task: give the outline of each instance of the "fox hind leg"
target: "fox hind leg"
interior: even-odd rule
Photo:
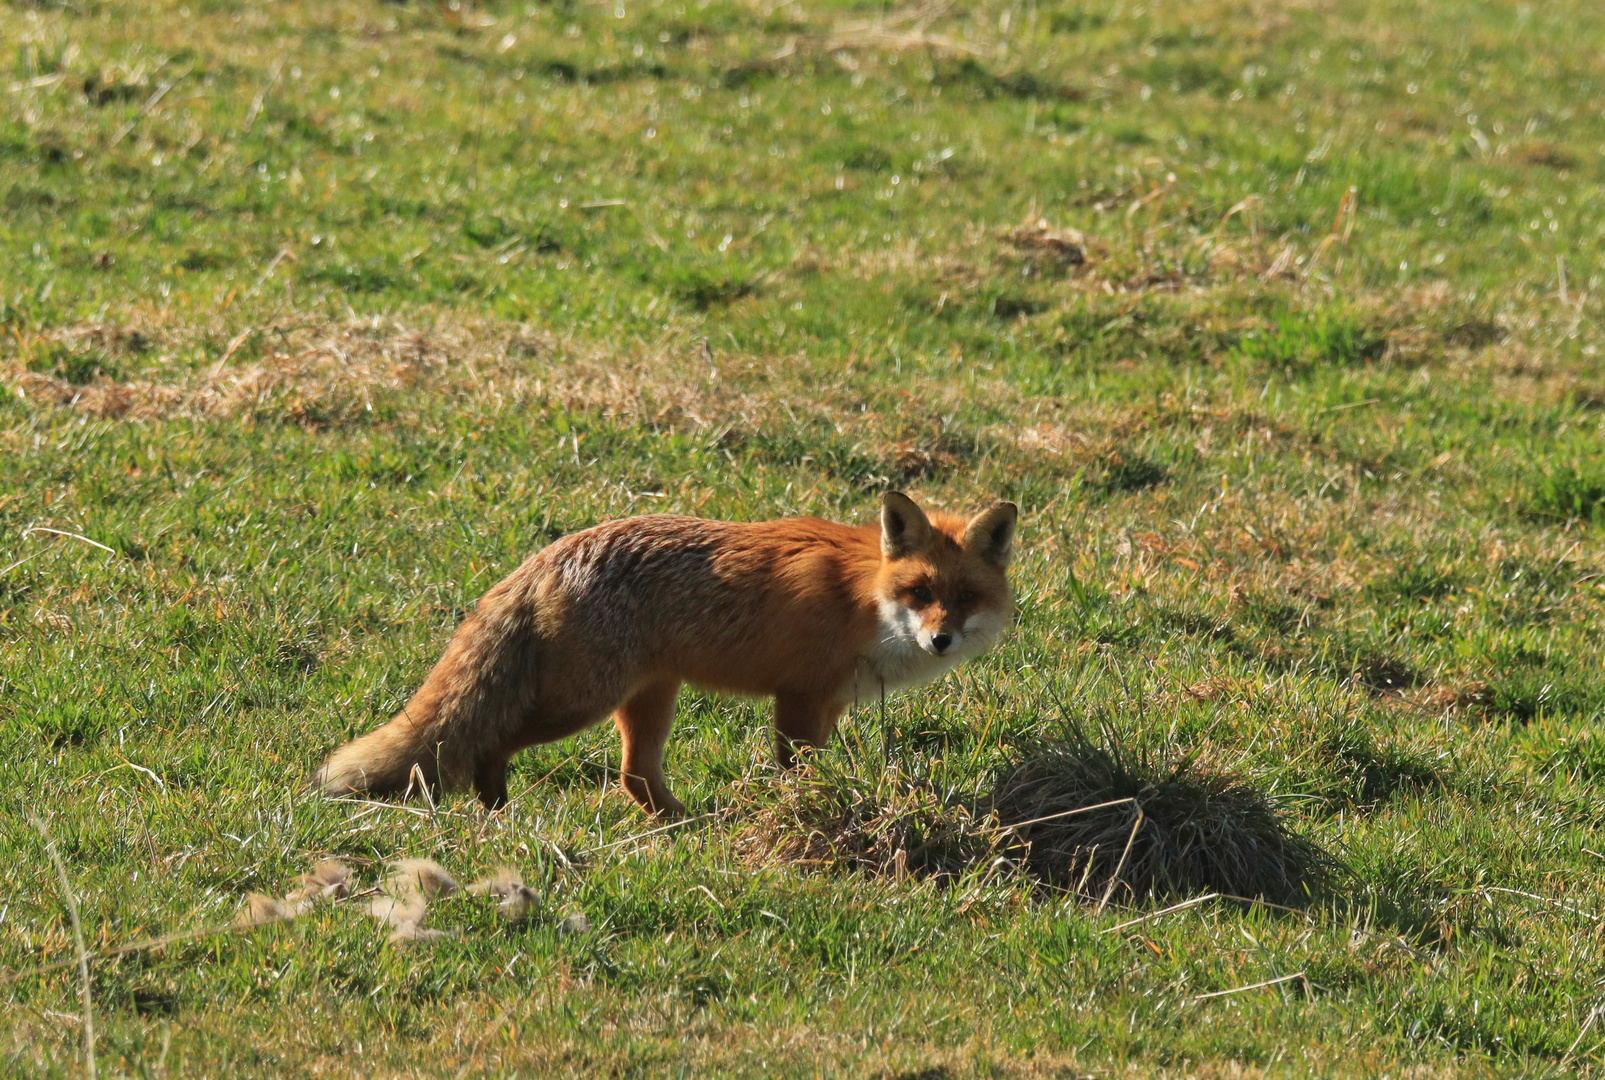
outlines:
[[[668,790],[664,773],[664,752],[674,716],[680,681],[670,679],[647,684],[637,689],[615,714],[615,720],[622,742],[622,787],[644,808],[660,816],[678,817],[684,814],[684,807]]]

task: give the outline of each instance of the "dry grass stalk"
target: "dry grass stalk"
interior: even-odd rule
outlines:
[[[95,1080],[98,1074],[95,1046],[93,1009],[88,967],[89,954],[85,946],[78,904],[64,865],[43,821],[35,818],[32,823],[40,835],[57,873],[60,886],[69,912],[80,979],[85,1063],[86,1072],[90,1080]]]
[[[1267,988],[1297,979],[1305,979],[1306,974],[1303,970],[1255,983],[1198,995],[1190,1000],[1197,1002],[1225,996],[1229,996],[1257,989]]]

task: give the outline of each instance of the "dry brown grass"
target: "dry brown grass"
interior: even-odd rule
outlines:
[[[82,325],[45,331],[0,353],[0,386],[28,400],[44,401],[101,419],[250,419],[322,428],[383,423],[388,407],[432,401],[468,411],[494,413],[509,409],[554,409],[663,429],[751,434],[818,420],[862,437],[903,471],[918,475],[944,463],[941,448],[920,444],[898,433],[923,426],[939,433],[941,417],[969,399],[974,389],[942,379],[918,379],[917,409],[868,410],[849,369],[822,379],[801,358],[715,352],[704,339],[671,329],[654,341],[603,345],[513,324],[475,318],[423,324],[376,318],[249,328],[222,345],[198,328]],[[137,359],[142,374],[123,380],[98,376],[77,384],[30,361],[53,348],[90,349]],[[984,387],[988,394],[1016,397],[1002,382]]]
[[[19,346],[0,372],[11,391],[105,418],[253,418],[325,426],[372,422],[376,405],[402,395],[428,395],[488,411],[543,403],[632,421],[710,426],[734,417],[753,417],[758,403],[716,376],[700,343],[670,333],[654,345],[604,351],[526,327],[473,318],[413,326],[394,319],[373,318],[337,323],[296,323],[249,328],[229,340],[212,363],[200,362],[187,369],[175,362],[179,354],[210,355],[209,340],[196,330],[82,326],[53,330]],[[28,358],[49,345],[128,351],[130,341],[159,354],[153,366],[167,378],[99,379],[83,384],[29,369]]]
[[[980,818],[964,805],[947,805],[937,794],[894,773],[883,774],[879,780],[855,780],[829,766],[804,768],[773,782],[766,778],[741,789],[732,803],[741,821],[735,833],[734,849],[747,865],[788,865],[810,870],[852,870],[875,876],[949,879],[986,866],[1002,849],[995,831],[987,838]]]

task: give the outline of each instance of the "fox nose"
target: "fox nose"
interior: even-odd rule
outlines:
[[[946,632],[941,632],[934,635],[931,640],[934,650],[939,654],[945,651],[952,643],[952,635]]]

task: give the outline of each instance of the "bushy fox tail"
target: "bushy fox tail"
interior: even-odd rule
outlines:
[[[405,709],[379,728],[342,746],[331,755],[315,777],[315,784],[330,796],[363,793],[390,795],[404,793],[409,787],[434,789],[439,786],[439,764],[433,748],[427,746],[413,717]]]
[[[516,604],[505,604],[499,588],[459,627],[445,653],[408,703],[384,725],[334,751],[314,780],[327,795],[355,794],[395,795],[422,788],[434,791],[475,786],[486,803],[494,806],[505,800],[505,765],[518,743],[518,720],[526,716],[538,681],[530,677],[535,644]]]

